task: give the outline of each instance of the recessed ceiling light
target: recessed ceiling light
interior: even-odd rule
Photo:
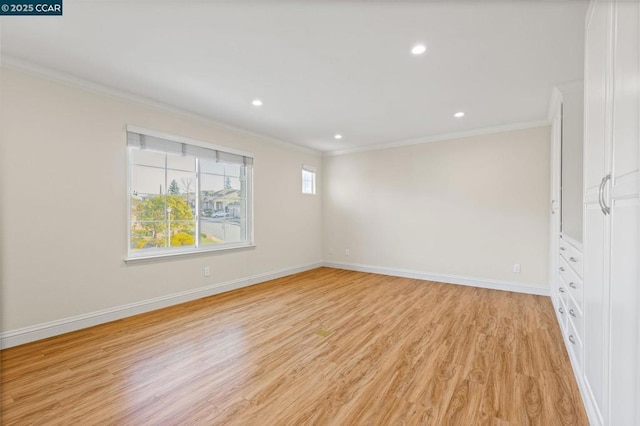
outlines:
[[[465,113],[461,111],[462,112],[456,112],[454,115],[455,118],[460,118],[464,116],[465,114]]]
[[[418,44],[413,47],[411,51],[413,53],[411,54],[417,55],[424,54],[422,53],[426,52],[426,46],[422,44]]]
[[[258,106],[262,106],[263,104],[263,102],[259,99],[255,99],[252,101],[252,105],[258,107]]]
[[[342,139],[342,135],[340,134],[335,134],[334,136],[335,140],[336,138],[337,140]]]

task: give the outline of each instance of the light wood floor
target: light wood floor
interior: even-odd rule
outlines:
[[[77,425],[109,424],[226,425],[296,425],[319,424],[344,425],[448,424],[457,425],[549,425],[588,424],[549,298],[331,269],[324,268],[2,351],[2,425],[52,424]]]

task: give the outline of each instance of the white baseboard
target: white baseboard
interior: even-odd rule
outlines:
[[[365,265],[330,262],[316,262],[310,264],[254,275],[182,292],[80,315],[53,321],[6,332],[0,334],[0,349],[4,349],[105,323],[197,299],[249,286],[282,277],[324,266],[338,269],[342,269],[440,282],[538,295],[549,295],[549,290],[524,284],[513,283],[444,274],[439,274]]]
[[[392,268],[348,263],[328,262],[324,262],[324,266],[333,268],[372,273],[431,281],[499,290],[537,295],[550,296],[550,292],[548,288],[535,287],[531,285],[471,277],[458,276],[454,275],[424,272]]]
[[[264,273],[177,293],[115,307],[23,328],[6,332],[0,334],[0,349],[3,349],[66,333],[166,307],[209,296],[249,286],[274,279],[317,268],[323,266],[323,262],[316,262],[310,264]]]

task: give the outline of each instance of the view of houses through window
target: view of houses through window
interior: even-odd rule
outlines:
[[[196,147],[190,150],[188,145],[170,142],[134,134],[133,138],[129,135],[130,207],[130,240],[129,253],[133,256],[143,253],[185,251],[250,243],[250,225],[249,204],[251,162],[245,157],[233,154],[221,155],[219,151]]]

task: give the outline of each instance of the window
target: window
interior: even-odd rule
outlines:
[[[306,165],[302,165],[302,194],[316,194],[316,171],[315,167],[310,166]]]
[[[129,238],[128,259],[144,258],[248,246],[252,245],[252,172],[253,158],[250,154],[171,136],[129,126],[127,134],[129,181]]]

